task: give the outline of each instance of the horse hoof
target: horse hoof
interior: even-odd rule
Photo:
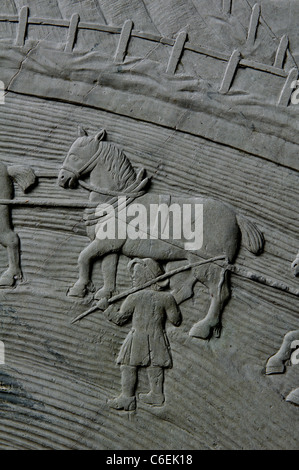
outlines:
[[[20,274],[15,275],[10,273],[11,272],[5,272],[0,278],[0,287],[2,288],[9,287],[13,287],[15,284],[17,280],[22,280],[22,275]]]
[[[70,288],[67,294],[70,297],[74,297],[81,298],[85,297],[87,290],[85,286],[83,287],[75,286],[71,288]]]
[[[282,361],[280,360],[278,360],[274,357],[273,357],[269,359],[266,366],[266,375],[279,374],[280,374],[284,373],[285,369],[285,367]]]
[[[191,329],[189,333],[190,336],[202,339],[207,339],[210,337],[211,331],[211,325],[203,321],[200,321],[200,322],[194,325]]]
[[[299,388],[297,388],[297,389],[293,391],[286,397],[286,401],[292,403],[296,405],[299,405]]]
[[[112,291],[105,289],[106,288],[101,288],[101,289],[97,291],[94,298],[97,300],[101,301],[103,299],[107,299],[111,298],[112,294]]]

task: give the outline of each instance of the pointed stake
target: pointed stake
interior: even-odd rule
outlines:
[[[277,50],[275,59],[274,66],[279,68],[283,68],[284,63],[286,55],[286,52],[289,44],[289,40],[287,35],[284,35],[281,39]]]
[[[180,32],[177,37],[174,45],[172,49],[167,68],[166,72],[170,74],[174,74],[177,68],[179,62],[182,55],[185,43],[187,39],[187,33],[185,32]]]
[[[72,52],[74,47],[77,35],[78,24],[79,24],[80,19],[79,14],[73,14],[71,18],[66,45],[65,48],[65,52],[69,52],[68,53]]]
[[[24,46],[27,29],[29,12],[29,8],[27,6],[23,6],[20,11],[18,27],[16,40],[15,45],[20,47]]]
[[[227,65],[226,69],[219,92],[223,94],[227,93],[231,87],[240,61],[241,59],[241,55],[239,51],[240,50],[234,50]]]
[[[228,14],[226,15],[230,15],[232,11],[232,0],[222,0],[222,7],[223,13]]]
[[[252,9],[252,12],[249,25],[247,40],[247,44],[246,42],[247,47],[253,47],[256,37],[257,31],[260,15],[261,9],[260,11],[260,6],[257,2]]]
[[[127,52],[128,46],[130,39],[133,26],[133,22],[130,20],[126,20],[122,28],[114,60],[114,62],[123,62],[125,58]]]

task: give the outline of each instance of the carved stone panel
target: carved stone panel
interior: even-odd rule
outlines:
[[[298,449],[298,435],[290,431],[299,425],[298,358],[299,335],[298,180],[298,82],[297,3],[292,1],[214,0],[138,0],[15,1],[0,4],[0,215],[0,449],[164,450],[249,449]]]

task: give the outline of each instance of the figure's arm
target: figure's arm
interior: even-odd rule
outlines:
[[[115,305],[111,305],[106,311],[108,320],[120,326],[124,325],[125,323],[129,321],[132,316],[134,312],[135,305],[132,296],[128,296],[126,300],[123,303],[120,308],[116,309]]]
[[[180,325],[182,321],[182,317],[180,309],[173,296],[170,294],[167,300],[165,307],[165,309],[167,317],[171,323],[175,326],[180,326]]]

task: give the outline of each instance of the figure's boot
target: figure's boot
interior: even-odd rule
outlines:
[[[148,367],[148,376],[151,389],[149,393],[145,394],[140,394],[139,397],[141,401],[147,404],[155,406],[163,406],[165,399],[163,391],[164,377],[164,372],[162,368],[158,367]]]
[[[132,411],[136,409],[136,403],[135,390],[137,375],[137,368],[132,366],[123,365],[121,366],[122,380],[122,393],[117,397],[108,401],[108,405],[112,408],[119,410]]]
[[[108,400],[108,404],[111,408],[119,410],[132,411],[136,409],[136,397],[134,396],[129,397],[122,394],[120,396],[110,400]]]

